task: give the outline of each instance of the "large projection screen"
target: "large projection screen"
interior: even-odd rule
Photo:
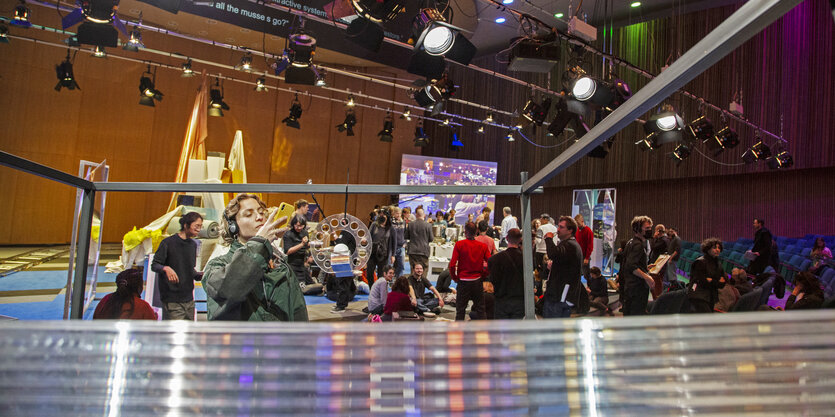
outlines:
[[[497,162],[478,161],[403,154],[402,158],[400,180],[400,185],[496,185]],[[495,212],[495,195],[482,195],[400,194],[398,204],[401,208],[409,207],[413,210],[422,205],[428,216],[434,217],[435,213],[439,211],[446,213],[451,209],[456,209],[455,222],[462,225],[467,221],[468,214],[473,214],[476,218],[484,206],[491,208],[490,224],[492,225]]]

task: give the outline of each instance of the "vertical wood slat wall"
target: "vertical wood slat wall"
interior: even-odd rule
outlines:
[[[835,90],[835,32],[828,2],[813,0],[801,4],[688,84],[685,89],[725,109],[738,89],[742,90],[746,118],[774,133],[782,132],[794,161],[794,169],[771,171],[764,164],[742,165],[740,155],[755,142],[755,131],[735,121],[728,122],[740,135],[741,145],[709,159],[695,152],[678,167],[668,157],[672,144],[652,152],[639,151],[633,142],[643,136],[643,126],[636,121],[616,135],[613,148],[605,159],[584,158],[547,183],[544,195],[533,196],[532,213],[569,214],[573,188],[617,187],[618,230],[622,238],[628,230],[628,223],[634,214],[646,214],[661,222],[678,225],[691,241],[715,235],[727,240],[751,235],[751,218],[763,215],[778,235],[795,236],[814,233],[835,234],[835,223],[831,213],[833,168],[835,164]],[[678,49],[683,53],[736,10],[731,6],[614,29],[614,54],[652,72],[658,73],[670,54]],[[494,128],[481,137],[473,129],[461,136],[466,148],[456,152],[448,151],[448,142],[435,142],[426,152],[433,155],[499,161],[498,183],[518,183],[520,171],[536,172],[569,146],[573,140],[552,149],[539,148],[518,139],[513,143],[504,142],[504,133]],[[530,92],[477,76],[469,76],[462,83],[476,84],[492,97],[504,97],[503,109],[521,109]],[[669,99],[688,122],[699,116],[698,103],[678,94]],[[636,91],[647,81],[631,72],[614,68]],[[567,135],[548,139],[541,128],[533,141],[546,146],[565,142]],[[496,207],[509,205],[518,213],[518,198],[497,197]],[[566,65],[563,60],[550,75],[553,90]],[[601,60],[587,54],[593,74],[602,74]],[[707,111],[717,130],[724,125],[717,112]],[[491,59],[478,63],[502,71],[505,67]]]

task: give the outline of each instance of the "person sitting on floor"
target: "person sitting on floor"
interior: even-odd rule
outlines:
[[[824,300],[824,292],[821,286],[821,283],[815,275],[807,271],[803,271],[798,274],[795,279],[795,285],[794,289],[786,302],[785,310],[820,309]]]
[[[412,290],[409,283],[409,276],[403,275],[396,279],[392,286],[392,290],[387,296],[382,318],[382,321],[392,321],[399,318],[399,312],[404,311],[411,311],[417,304],[417,300],[410,294]]]
[[[440,313],[440,309],[444,307],[444,302],[443,298],[438,291],[424,275],[424,270],[422,264],[416,264],[412,274],[408,276],[408,282],[413,290],[415,296],[417,300],[416,311],[421,314],[427,317],[434,317],[434,315]],[[430,293],[426,293],[426,289],[430,290]]]
[[[602,275],[600,268],[596,267],[590,267],[590,278],[588,282],[588,289],[590,301],[590,305],[607,315],[613,315],[613,314],[609,307],[608,286],[608,282]]]
[[[117,288],[115,292],[106,295],[99,303],[94,312],[93,319],[122,319],[145,320],[157,320],[157,315],[150,305],[145,301],[140,298],[144,286],[142,272],[137,269],[128,269],[118,274],[116,281]]]
[[[369,314],[375,314],[379,315],[383,314],[384,308],[387,300],[388,290],[395,275],[395,268],[389,265],[384,268],[384,279],[375,281],[374,285],[371,288],[368,300],[368,305],[367,309]]]

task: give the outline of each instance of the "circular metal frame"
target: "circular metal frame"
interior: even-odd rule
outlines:
[[[372,245],[370,233],[366,225],[359,219],[349,214],[340,213],[329,216],[320,222],[314,230],[310,232],[309,237],[312,257],[317,266],[325,273],[334,273],[330,262],[335,240],[339,238],[342,233],[349,233],[354,239],[355,247],[351,255],[351,261],[352,269],[357,270],[363,268],[370,258]]]

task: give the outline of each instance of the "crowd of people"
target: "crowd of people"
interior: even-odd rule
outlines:
[[[786,281],[775,271],[776,244],[762,219],[754,219],[755,236],[748,267],[725,274],[719,257],[724,245],[718,238],[706,238],[701,245],[702,255],[692,263],[687,285],[678,279],[676,264],[683,249],[677,229],[656,224],[647,216],[636,216],[630,224],[633,236],[618,249],[615,261],[621,265],[616,278],[608,281],[599,268],[589,266],[595,238],[582,215],[553,218],[545,213],[535,220],[527,243],[509,206],[503,209],[501,227],[491,227],[489,207],[463,226],[464,238],[455,242],[449,263],[434,285],[428,278],[430,244],[435,238],[432,227],[454,224],[454,213],[437,212],[433,221],[420,206],[413,211],[394,206],[377,208],[371,213],[369,232],[373,244],[364,275],[369,295],[367,313],[381,321],[436,316],[446,304],[455,304],[455,319],[521,319],[525,314],[522,246],[532,245],[537,311],[543,318],[562,318],[589,312],[592,307],[606,315],[614,315],[617,304],[610,304],[610,288],[617,291],[623,316],[648,314],[650,298],[655,299],[665,292],[685,290],[689,312],[700,313],[727,311],[743,296],[773,277],[775,295],[782,299]],[[317,277],[312,276],[306,218],[307,201],[297,200],[293,216],[276,218],[278,212],[268,213],[265,203],[255,194],[239,194],[226,206],[221,219],[221,238],[230,251],[209,261],[202,273],[195,269],[196,246],[194,239],[201,230],[203,218],[195,211],[180,218],[181,231],[161,241],[150,268],[157,274],[163,320],[194,320],[193,282],[202,280],[207,294],[208,320],[306,321],[305,286],[317,285]],[[130,269],[117,276],[117,291],[105,297],[97,307],[94,318],[157,318],[152,309],[141,299],[142,273]],[[798,273],[785,310],[819,308],[825,299],[818,275],[833,256],[821,238],[816,240],[809,256],[814,262],[809,270]],[[342,312],[357,290],[352,278],[329,277],[328,297],[338,301],[334,311]],[[403,275],[407,257],[411,273]]]

